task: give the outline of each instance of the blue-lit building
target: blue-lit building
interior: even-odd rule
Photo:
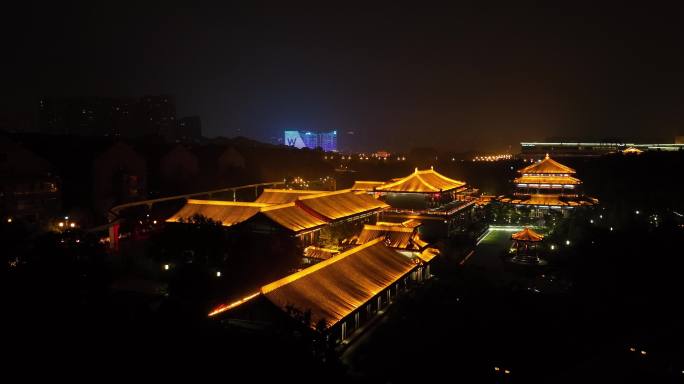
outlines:
[[[337,151],[337,130],[333,131],[323,132],[301,131],[284,131],[284,141],[285,145],[300,148],[307,148],[314,149],[320,146],[325,152],[333,151]]]

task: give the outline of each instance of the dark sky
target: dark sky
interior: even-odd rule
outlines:
[[[82,95],[121,96],[168,93],[176,95],[179,116],[197,114],[202,117],[206,136],[245,136],[266,140],[286,129],[356,131],[357,147],[399,149],[421,146],[458,150],[499,150],[511,145],[515,151],[522,140],[540,140],[551,136],[634,137],[661,137],[669,139],[684,129],[684,60],[681,10],[672,8],[631,8],[584,6],[535,6],[514,2],[504,8],[464,5],[447,8],[423,7],[404,8],[389,3],[372,7],[361,4],[355,7],[297,6],[287,0],[276,6],[250,1],[238,6],[223,2],[213,6],[174,6],[171,2],[84,4],[55,1],[53,5],[25,5],[3,14],[4,61],[2,107],[11,108],[43,95],[56,96]]]

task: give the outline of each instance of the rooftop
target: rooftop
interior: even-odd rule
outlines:
[[[534,174],[573,174],[577,172],[573,169],[557,162],[549,157],[547,154],[544,160],[528,166],[518,171],[523,175]]]
[[[309,195],[325,193],[327,191],[301,190],[273,189],[264,189],[255,202],[259,203],[274,204],[282,204],[294,202],[296,200],[301,196],[305,196]]]
[[[183,207],[166,221],[169,222],[186,222],[196,215],[200,215],[219,222],[224,226],[231,226],[238,224],[247,220],[259,213],[261,209],[268,206],[267,204],[246,202],[219,201],[215,200],[201,200],[189,199]]]
[[[458,180],[451,179],[437,172],[433,168],[426,170],[419,171],[416,167],[415,172],[410,175],[392,182],[380,186],[375,188],[376,191],[414,193],[433,193],[444,192],[464,187],[466,183]]]
[[[311,312],[311,327],[315,328],[317,323],[322,320],[328,328],[334,325],[415,268],[416,264],[412,260],[385,246],[380,238],[355,248],[260,288],[261,292],[267,299],[284,311],[289,307]]]
[[[536,232],[530,228],[526,226],[522,231],[512,234],[511,237],[514,240],[520,241],[537,242],[543,240],[544,236]]]
[[[388,223],[381,223],[381,225],[365,225],[358,238],[357,243],[364,244],[370,241],[380,238],[386,240],[386,245],[392,248],[407,250],[421,250],[428,244],[420,238],[418,233],[416,227],[407,227],[399,223],[392,225],[387,225]]]
[[[327,221],[333,221],[343,219],[360,214],[371,212],[388,206],[387,204],[367,194],[352,191],[348,189],[338,191],[298,197],[296,204],[316,216]]]

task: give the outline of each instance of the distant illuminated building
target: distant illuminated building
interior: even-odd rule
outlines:
[[[643,153],[643,151],[637,148],[633,147],[629,147],[629,148],[622,150],[623,154],[635,154],[637,155]]]
[[[631,148],[637,149],[641,151],[656,152],[661,152],[684,151],[684,141],[682,137],[676,137],[673,142],[667,143],[628,143],[616,141],[584,142],[573,141],[535,142],[522,142],[520,156],[525,159],[539,158],[545,154],[550,154],[555,157],[573,157],[600,156],[609,154],[622,152],[626,149]]]
[[[391,155],[391,153],[384,151],[381,150],[374,153],[374,157],[382,159],[386,159],[390,157]]]
[[[314,149],[320,147],[326,152],[337,151],[337,131],[322,132],[302,131],[284,131],[284,141],[285,145],[298,148],[307,148]]]
[[[579,191],[581,181],[575,177],[576,170],[559,163],[552,159],[547,154],[545,159],[519,170],[520,176],[514,180],[515,188],[513,196],[501,198],[500,201],[520,206],[562,208],[566,207],[589,206],[596,204],[599,200],[583,196]]]

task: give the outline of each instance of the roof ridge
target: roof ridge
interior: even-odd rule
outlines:
[[[555,160],[547,156],[544,159],[538,162],[525,167],[519,170],[518,172],[523,174],[530,171],[540,167],[544,164],[548,163],[557,168],[563,171],[562,173],[576,173],[576,170],[563,164],[562,164]],[[543,171],[539,173],[544,173]]]
[[[291,203],[286,203],[271,205],[266,206],[261,208],[261,212],[265,212],[274,210],[279,209],[285,208],[293,206],[295,206],[297,205],[293,202],[289,202]]]
[[[415,228],[407,227],[399,225],[395,226],[379,225],[366,224],[363,229],[380,231],[399,232],[412,232],[416,229]]]
[[[446,181],[454,183],[461,184],[465,185],[466,183],[463,181],[452,179],[436,171],[432,168],[431,169],[432,173]]]
[[[414,175],[418,178],[418,180],[425,185],[430,188],[437,191],[441,191],[442,189],[436,187],[424,180],[419,174]]]
[[[287,189],[267,188],[262,191],[263,192],[267,192],[288,193],[294,193],[313,194],[317,194],[326,193],[330,191],[310,190],[303,190],[293,189],[291,190]]]
[[[264,203],[250,202],[232,201],[212,200],[188,199],[186,204],[202,205],[237,206],[250,207],[254,207],[261,208],[269,206],[273,204]]]
[[[346,193],[353,192],[352,189],[342,189],[344,190],[330,191],[322,193],[303,196],[298,197],[298,200],[304,200],[322,197],[329,196]]]

